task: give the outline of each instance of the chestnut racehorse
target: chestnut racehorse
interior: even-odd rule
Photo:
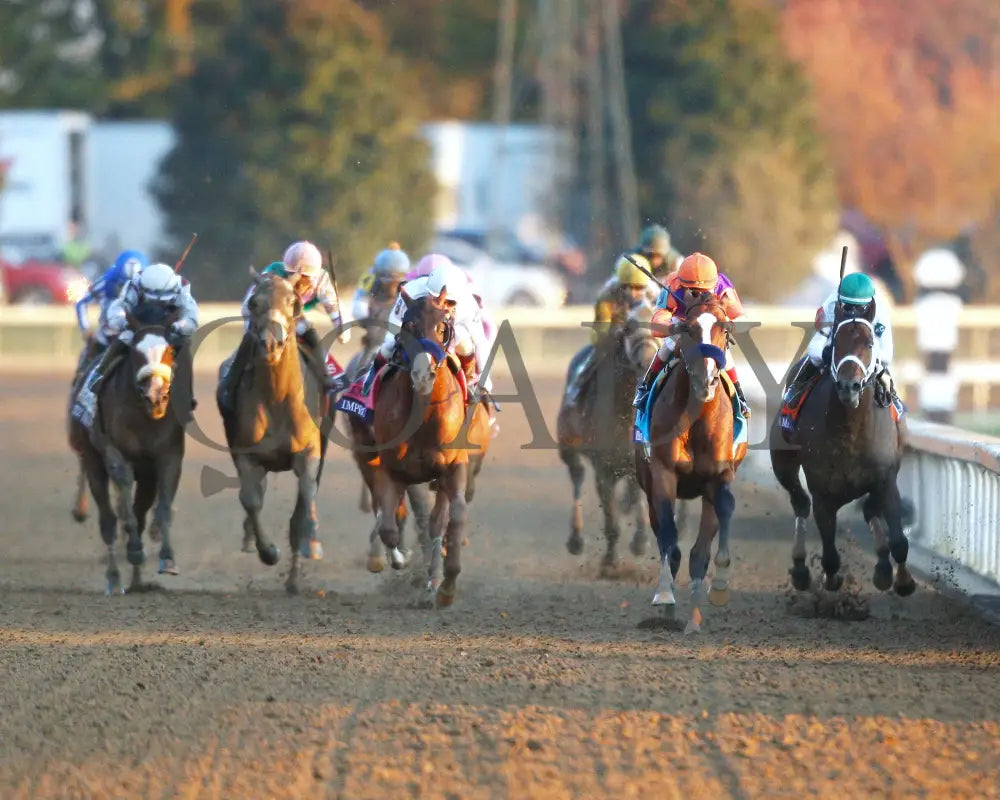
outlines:
[[[689,307],[679,326],[678,344],[679,364],[669,372],[651,410],[649,457],[643,444],[636,445],[636,464],[640,482],[647,495],[651,526],[657,538],[660,555],[659,583],[652,604],[663,606],[672,614],[676,604],[675,591],[681,556],[674,514],[678,498],[702,498],[702,512],[698,535],[689,555],[689,570],[692,581],[692,614],[685,631],[700,631],[701,611],[712,541],[718,535],[719,542],[715,561],[716,571],[709,598],[714,605],[728,604],[729,533],[736,502],[730,485],[747,450],[745,441],[734,448],[734,406],[723,380],[727,352],[734,326],[715,296],[707,294]]]
[[[409,300],[396,350],[384,376],[374,411],[373,430],[379,457],[375,470],[373,495],[379,536],[390,552],[393,565],[406,563],[400,552],[400,535],[396,513],[408,485],[430,482],[437,495],[430,522],[429,588],[435,592],[438,605],[445,606],[453,603],[460,566],[460,551],[467,515],[470,462],[480,461],[489,437],[487,416],[480,402],[467,412],[459,363],[445,352],[454,334],[446,291],[438,295]]]

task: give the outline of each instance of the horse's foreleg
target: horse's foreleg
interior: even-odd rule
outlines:
[[[795,517],[792,553],[793,564],[790,573],[794,588],[799,591],[807,591],[811,584],[811,576],[806,561],[806,536],[807,522],[811,509],[811,500],[801,483],[799,475],[801,466],[798,451],[779,447],[771,451],[772,470],[780,484],[789,495]]]
[[[617,562],[617,545],[620,534],[616,493],[617,478],[611,466],[598,460],[595,464],[595,483],[604,518],[604,532],[606,540],[606,551],[602,563],[602,569],[606,570],[613,567]]]
[[[729,480],[733,480],[731,474],[728,480],[720,484],[716,490],[713,504],[718,523],[718,544],[715,560],[715,574],[712,581],[709,599],[712,604],[718,606],[727,605],[730,599],[729,586],[729,570],[731,563],[729,544],[730,528],[735,509],[736,503]]]
[[[389,551],[391,561],[394,567],[398,568],[405,565],[406,559],[400,549],[400,533],[396,518],[396,512],[404,494],[405,486],[394,480],[385,470],[380,468],[375,473],[374,497],[376,512],[376,526],[382,543]]]
[[[660,568],[657,588],[651,604],[666,606],[666,610],[671,614],[676,604],[675,593],[675,579],[680,566],[681,554],[678,544],[678,534],[674,518],[674,510],[677,497],[677,480],[675,472],[658,464],[651,464],[649,502],[651,523],[656,526],[655,531],[660,557]]]
[[[136,567],[144,563],[146,557],[133,508],[133,492],[135,481],[133,469],[124,456],[115,446],[107,445],[105,460],[111,481],[114,502],[119,518],[122,522],[127,537],[126,546],[126,553],[129,563]]]
[[[150,534],[152,539],[155,530],[160,540],[159,563],[158,570],[159,574],[178,575],[178,571],[172,547],[173,502],[180,482],[183,452],[168,454],[162,454],[157,461],[156,470],[156,502],[153,521]]]
[[[92,451],[82,456],[82,463],[92,495],[98,508],[100,533],[107,550],[106,595],[123,593],[123,588],[115,554],[118,521],[111,500],[109,490],[109,476],[103,461],[96,452]]]
[[[843,583],[843,576],[839,574],[841,564],[841,560],[836,547],[836,517],[838,508],[826,498],[814,497],[813,502],[814,517],[822,540],[822,556],[821,561],[825,576],[825,588],[830,591],[838,591]]]
[[[289,540],[291,556],[291,564],[286,581],[286,589],[289,594],[297,594],[300,574],[300,559],[310,557],[310,544],[317,536],[317,514],[315,500],[317,492],[320,459],[314,456],[304,455],[299,458],[295,471],[298,481],[298,490],[295,507],[289,523]]]
[[[78,459],[79,468],[77,478],[74,505],[71,513],[74,520],[80,523],[84,522],[87,518],[87,476],[82,454]]]
[[[444,576],[443,553],[443,543],[447,525],[450,506],[449,497],[446,487],[441,487],[435,494],[435,502],[430,515],[429,528],[429,537],[425,553],[428,566],[428,590],[436,593],[443,581]]]
[[[431,504],[430,492],[427,486],[423,484],[408,486],[406,493],[410,503],[418,543],[425,548],[430,540],[429,529],[430,524]]]
[[[692,581],[692,609],[691,616],[685,628],[685,633],[701,632],[702,614],[701,607],[706,595],[705,581],[711,550],[711,544],[718,530],[719,524],[713,500],[705,496],[702,501],[702,509],[698,534],[689,555],[689,571]]]
[[[896,576],[893,586],[897,594],[901,596],[909,596],[916,590],[916,584],[907,566],[908,550],[909,544],[903,528],[903,506],[894,476],[887,484],[882,496],[882,515],[887,526],[888,545],[892,558],[897,564]]]
[[[585,476],[585,469],[582,456],[578,449],[570,447],[564,445],[560,447],[560,457],[568,468],[572,485],[573,499],[573,506],[571,514],[570,534],[566,547],[571,554],[578,555],[583,551],[583,539],[582,535],[583,521],[582,502],[581,498],[583,484]]]
[[[461,570],[460,559],[461,544],[467,517],[467,504],[465,500],[465,493],[468,467],[468,463],[460,463],[455,465],[447,476],[442,489],[449,496],[449,507],[448,522],[444,540],[444,545],[446,552],[444,560],[444,578],[437,594],[438,606],[450,606],[456,593],[456,581]]]
[[[873,574],[873,585],[880,591],[886,591],[892,587],[893,572],[890,555],[887,526],[885,520],[881,517],[882,511],[882,500],[881,493],[869,493],[863,505],[863,514],[872,534],[877,559]]]
[[[245,550],[248,543],[253,541],[260,560],[267,565],[277,564],[280,557],[280,550],[265,534],[260,523],[260,513],[263,504],[266,482],[266,469],[252,460],[248,455],[239,455],[234,458],[234,463],[237,469],[240,485],[239,498],[245,512],[243,541]]]

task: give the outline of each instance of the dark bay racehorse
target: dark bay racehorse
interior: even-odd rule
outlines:
[[[457,362],[445,353],[454,332],[445,290],[437,297],[423,297],[409,302],[394,360],[398,365],[384,377],[374,412],[374,435],[380,458],[374,474],[374,498],[379,536],[390,552],[399,548],[400,538],[396,513],[408,485],[431,482],[436,495],[430,523],[429,586],[441,607],[453,603],[460,566],[460,552],[467,515],[467,492],[471,457],[483,449],[489,434],[466,422],[466,406]]]
[[[717,534],[719,541],[715,560],[716,572],[708,598],[715,606],[729,603],[728,572],[730,565],[729,534],[736,501],[730,486],[746,453],[746,442],[734,447],[734,404],[722,381],[733,324],[716,298],[707,294],[689,307],[680,325],[677,348],[679,364],[671,370],[653,404],[650,420],[650,449],[648,459],[643,444],[635,446],[636,470],[648,500],[650,522],[658,541],[660,557],[659,581],[653,602],[672,613],[676,604],[675,589],[681,558],[674,515],[678,498],[702,498],[701,524],[689,557],[689,570],[692,580],[692,613],[685,632],[700,631],[702,617],[701,610],[712,543]]]
[[[297,593],[300,555],[308,557],[308,545],[316,537],[317,519],[315,500],[321,475],[327,440],[324,434],[329,421],[323,389],[299,349],[294,325],[300,312],[300,301],[291,284],[277,275],[251,272],[257,287],[248,302],[249,324],[243,339],[254,355],[232,392],[232,410],[217,396],[227,441],[240,481],[240,501],[246,513],[244,524],[244,548],[252,541],[262,562],[273,566],[280,558],[279,548],[266,536],[260,521],[268,472],[293,471],[298,481],[297,501],[288,528],[292,562],[285,586],[289,593]],[[220,383],[226,369],[231,358],[220,368]]]
[[[117,522],[121,520],[125,531],[127,560],[134,566],[130,589],[141,587],[140,568],[146,557],[141,538],[149,510],[156,504],[149,537],[160,542],[159,573],[178,574],[171,542],[172,505],[179,484],[185,444],[185,428],[191,412],[191,362],[187,348],[175,349],[168,341],[166,333],[170,320],[163,318],[163,311],[150,307],[138,309],[129,326],[136,333],[124,363],[111,367],[97,394],[94,418],[89,428],[71,414],[69,422],[69,442],[80,457],[98,510],[101,536],[108,549],[107,594],[123,592],[115,551]]]
[[[602,564],[604,571],[613,568],[618,560],[617,546],[621,531],[616,490],[620,482],[625,481],[625,510],[635,512],[636,529],[630,544],[630,551],[638,557],[646,552],[646,533],[639,487],[635,477],[632,438],[634,411],[632,405],[637,383],[659,346],[647,327],[635,324],[633,320],[610,338],[598,353],[592,378],[581,387],[576,401],[570,405],[564,392],[557,423],[557,434],[560,457],[569,470],[573,493],[570,533],[566,548],[574,555],[583,551],[583,516],[581,495],[585,475],[584,458],[590,461],[604,518],[604,533],[607,545]],[[588,345],[576,354],[571,361],[567,376],[567,386],[592,346]]]
[[[839,508],[864,496],[863,513],[874,537],[877,560],[872,581],[881,592],[893,586],[899,595],[908,596],[917,587],[907,568],[908,541],[904,533],[897,479],[905,434],[905,422],[896,421],[890,408],[880,407],[875,398],[878,382],[874,352],[874,303],[855,316],[836,317],[829,367],[822,372],[800,410],[796,431],[786,443],[776,422],[770,430],[770,452],[774,475],[789,494],[795,518],[791,576],[794,587],[802,592],[810,587],[811,577],[806,562],[805,529],[811,506],[822,541],[822,562],[826,589],[834,591],[842,587],[841,562],[836,546],[836,519]],[[804,470],[809,493],[803,489],[799,476],[800,469]],[[895,583],[890,555],[897,565]]]

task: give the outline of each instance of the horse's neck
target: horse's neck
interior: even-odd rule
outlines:
[[[824,379],[827,384],[827,409],[826,416],[831,426],[843,429],[855,434],[861,434],[873,424],[875,403],[873,387],[867,385],[862,392],[858,408],[848,407],[840,401],[833,378],[827,374]]]
[[[285,346],[279,363],[272,365],[267,363],[266,356],[262,354],[257,355],[254,366],[254,384],[263,399],[277,403],[282,403],[302,396],[303,379],[298,350],[294,344],[290,343]]]

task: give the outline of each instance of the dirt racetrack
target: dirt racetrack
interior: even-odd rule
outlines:
[[[282,563],[271,569],[239,550],[242,516],[234,490],[202,498],[199,473],[205,464],[232,473],[227,456],[190,442],[176,513],[175,541],[180,577],[155,577],[155,544],[146,574],[163,589],[106,599],[96,521],[80,526],[69,519],[75,468],[63,434],[65,376],[3,375],[0,381],[0,548],[0,797],[146,798],[497,797],[1000,797],[1000,630],[922,582],[912,599],[874,594],[869,552],[842,535],[845,562],[872,606],[864,622],[819,618],[787,596],[792,520],[785,498],[741,475],[734,540],[733,601],[727,609],[708,609],[704,634],[686,637],[675,627],[650,623],[656,560],[630,557],[615,580],[598,577],[599,513],[588,476],[585,556],[568,555],[569,482],[555,452],[519,450],[529,439],[522,410],[508,405],[473,504],[456,605],[444,612],[419,608],[420,593],[407,574],[368,575],[363,568],[369,519],[357,509],[358,477],[345,452],[333,449],[320,493],[321,531],[327,558],[307,565],[304,594],[289,599],[282,588],[288,541],[281,533]],[[264,513],[274,531],[285,531],[293,484],[286,475],[272,483]],[[201,377],[198,420],[218,435],[211,380]],[[551,426],[558,381],[536,384]]]

